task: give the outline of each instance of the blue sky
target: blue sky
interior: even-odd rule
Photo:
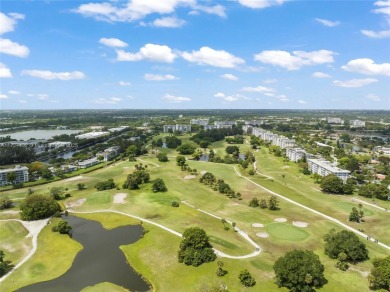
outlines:
[[[190,0],[66,1],[25,1],[3,0],[0,7],[0,109],[97,109],[101,108],[158,109],[203,108],[280,109],[390,109],[390,1],[319,1],[251,0],[210,1]]]

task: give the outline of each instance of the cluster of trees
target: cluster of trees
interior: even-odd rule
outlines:
[[[246,270],[241,271],[239,275],[239,278],[242,285],[246,287],[251,287],[255,285],[256,283],[255,279],[252,276],[248,271],[248,270],[244,269]]]
[[[225,183],[223,179],[217,179],[212,173],[208,172],[207,172],[200,177],[200,182],[211,187],[213,190],[218,191],[223,194],[225,194],[230,198],[240,198],[241,194],[237,192],[237,193],[228,185],[230,184]]]
[[[6,274],[10,271],[11,271],[14,266],[11,261],[7,260],[4,260],[5,256],[5,255],[4,251],[0,250],[0,277],[1,277]]]
[[[106,181],[100,182],[95,185],[95,188],[99,191],[107,190],[112,189],[116,187],[116,185],[113,179],[109,179]]]
[[[8,197],[1,197],[0,200],[0,210],[2,210],[7,209],[12,207],[13,203],[13,201]]]
[[[359,204],[359,210],[355,207],[353,207],[351,212],[349,216],[349,221],[353,222],[357,222],[358,223],[363,222],[364,212],[363,213],[363,208],[362,204]]]
[[[390,190],[385,185],[381,184],[374,184],[370,183],[365,185],[360,188],[358,194],[365,197],[370,198],[376,198],[382,200],[387,200],[390,196]]]
[[[215,260],[216,256],[209,241],[208,237],[203,229],[196,227],[192,227],[185,230],[183,234],[183,239],[180,244],[180,248],[178,252],[178,259],[179,263],[183,263],[187,265],[198,266],[204,263],[211,262]]]
[[[48,195],[36,194],[31,194],[26,197],[20,204],[20,211],[21,209],[20,215],[22,220],[30,221],[43,219],[59,213],[61,212],[61,208],[59,204],[55,200],[52,196]]]
[[[9,145],[7,146],[6,144],[1,147],[0,148],[0,165],[5,165],[19,163],[29,163],[34,160],[35,160],[35,153],[33,147],[25,147],[13,145]]]
[[[236,135],[233,137],[228,137],[225,139],[227,143],[232,144],[243,144],[244,142],[244,137],[241,135]]]
[[[168,158],[167,154],[161,153],[160,152],[157,156],[158,161],[161,162],[167,162],[169,161]]]
[[[166,192],[168,190],[163,180],[164,179],[158,178],[154,181],[152,188],[154,193],[155,192]]]
[[[268,201],[268,205],[267,202],[265,199],[261,199],[259,202],[258,198],[254,197],[255,198],[251,199],[248,205],[251,207],[259,207],[263,209],[269,208],[267,209],[272,210],[279,210],[279,201],[275,195],[272,195]]]
[[[197,169],[192,169],[186,162],[186,158],[183,156],[180,155],[176,157],[176,162],[178,166],[180,166],[182,171],[187,171],[194,175],[197,174]]]
[[[60,187],[51,187],[49,191],[50,195],[56,200],[60,200],[64,198],[70,197],[70,194],[65,194],[66,191],[68,191],[68,188]]]
[[[153,140],[151,144],[152,144],[152,147],[161,147],[163,146],[163,142],[162,138],[158,138],[157,140]]]
[[[175,136],[166,136],[165,139],[166,147],[171,149],[175,149],[181,145],[182,143],[182,141],[178,138]]]
[[[193,154],[195,152],[196,148],[196,146],[191,143],[184,143],[176,148],[177,151],[182,155],[186,155]]]
[[[202,148],[207,148],[211,143],[224,140],[226,136],[229,136],[242,135],[243,131],[242,131],[241,127],[237,127],[233,126],[231,129],[226,128],[222,129],[214,129],[205,131],[201,131],[190,138],[190,140],[194,141],[196,143]]]
[[[143,169],[139,169],[141,170],[137,170],[131,174],[129,174],[126,180],[123,185],[123,188],[126,189],[134,190],[135,189],[139,189],[139,185],[141,184],[148,183],[150,180],[150,176],[148,172],[147,174],[147,171]]]
[[[61,234],[70,234],[72,228],[68,223],[66,220],[62,220],[62,218],[58,223],[58,224],[52,227],[51,230],[54,232],[59,232]]]
[[[331,174],[322,178],[320,185],[322,191],[329,193],[342,194],[352,194],[354,190],[356,182],[351,178],[347,179],[346,183],[344,184],[342,179],[333,174]]]
[[[382,289],[386,291],[390,291],[390,256],[388,256],[384,258],[377,258],[373,260],[373,264],[374,268],[371,271],[371,273],[368,278],[370,283],[370,288],[374,290],[377,290]]]

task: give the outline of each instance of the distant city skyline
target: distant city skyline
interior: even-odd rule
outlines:
[[[390,1],[296,1],[274,0],[202,1],[197,0],[63,1],[7,1],[2,1],[0,12],[0,109],[218,109],[373,109],[390,110]]]

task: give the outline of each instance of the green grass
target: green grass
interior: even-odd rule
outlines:
[[[97,284],[93,286],[89,286],[81,290],[83,292],[122,292],[129,291],[129,290],[111,283],[105,282],[103,283]]]
[[[271,238],[271,241],[274,237],[275,238],[279,240],[296,241],[300,241],[304,240],[310,236],[310,234],[303,229],[298,227],[292,226],[291,224],[285,223],[272,223],[270,224],[269,224],[265,227],[266,231],[270,234]]]
[[[0,222],[0,250],[3,250],[5,254],[5,260],[10,260],[15,265],[23,259],[28,253],[32,247],[32,242],[31,237],[27,238],[28,232],[20,222],[14,221],[8,221],[6,222]]]

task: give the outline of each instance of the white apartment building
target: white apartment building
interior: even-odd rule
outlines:
[[[208,125],[209,121],[209,119],[191,119],[190,124],[193,125],[201,125],[203,126]]]
[[[204,128],[205,131],[210,130],[217,129],[219,128],[215,125],[205,125]]]
[[[97,157],[101,156],[105,162],[109,161],[118,155],[118,154],[120,147],[118,146],[114,146],[106,149],[102,152],[97,153],[96,156]]]
[[[381,154],[382,152],[383,154],[384,155],[390,155],[390,147],[389,147],[378,146],[374,148],[374,151]]]
[[[365,127],[365,121],[357,120],[350,120],[350,126],[354,128],[358,128]]]
[[[169,132],[169,130],[175,131],[184,132],[191,132],[191,125],[183,125],[178,124],[174,125],[164,125],[163,128],[163,132],[165,133]]]
[[[328,117],[327,121],[329,125],[330,124],[344,124],[344,120],[340,119],[342,118],[334,117]]]
[[[55,141],[55,142],[48,143],[48,147],[53,149],[57,149],[63,147],[71,147],[72,145],[72,143],[70,142],[59,141]]]
[[[216,121],[215,120],[214,125],[218,126],[218,128],[228,128],[225,126],[230,126],[230,128],[234,125],[236,125],[236,122],[230,121]]]
[[[92,166],[100,163],[100,161],[96,158],[98,157],[95,157],[93,158],[79,162],[78,165],[81,168],[88,168]]]
[[[296,162],[304,158],[308,159],[313,157],[313,155],[309,153],[307,153],[304,149],[300,148],[287,148],[286,152],[286,156],[290,159],[289,160]]]
[[[109,132],[91,132],[83,134],[81,134],[74,137],[77,139],[91,139],[101,137],[109,134]]]
[[[16,168],[0,169],[0,186],[3,186],[8,185],[13,183],[13,181],[9,181],[7,179],[7,175],[10,173],[15,173],[16,175],[15,180],[14,182],[17,184],[21,183],[28,182],[29,179],[28,174],[28,168],[25,166],[23,166],[18,165],[14,167]]]
[[[350,175],[350,171],[341,169],[332,165],[333,164],[329,161],[318,159],[308,159],[308,167],[311,173],[317,173],[321,176],[326,176],[332,174],[336,175],[338,177],[344,181],[342,182],[346,182]]]
[[[293,139],[289,139],[286,137],[278,135],[260,128],[254,127],[252,131],[253,135],[254,135],[262,139],[262,140],[271,142],[272,144],[280,147],[283,148],[295,147],[296,145],[295,140]]]

